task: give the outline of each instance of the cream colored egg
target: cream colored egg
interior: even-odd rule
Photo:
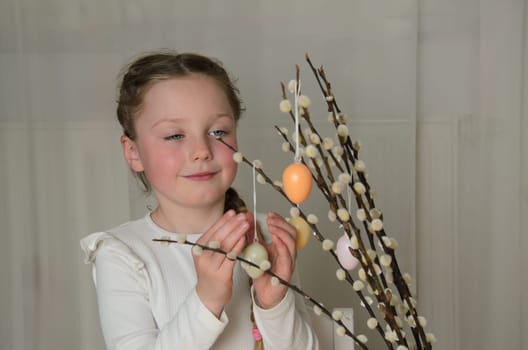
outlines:
[[[296,230],[296,248],[301,249],[305,247],[308,242],[311,235],[311,228],[307,222],[301,217],[297,216],[290,219],[288,221]]]
[[[242,254],[243,258],[259,266],[260,266],[262,262],[268,260],[268,255],[267,251],[263,245],[257,242],[253,242],[245,248]],[[258,268],[253,266],[246,263],[242,263],[242,266],[251,278],[256,278],[262,275],[264,271]]]

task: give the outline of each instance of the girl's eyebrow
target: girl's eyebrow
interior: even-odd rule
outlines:
[[[184,118],[172,117],[168,118],[163,118],[155,122],[152,126],[153,127],[157,126],[157,125],[165,123],[176,123],[182,120],[184,120]]]
[[[152,128],[164,123],[173,123],[186,122],[188,118],[176,117],[166,117],[168,118],[163,118],[155,122],[152,126]],[[217,119],[228,118],[234,119],[234,116],[230,113],[220,113],[213,115],[213,118]]]

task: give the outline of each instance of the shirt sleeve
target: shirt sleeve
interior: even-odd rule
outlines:
[[[149,281],[149,276],[142,261],[130,251],[125,244],[114,238],[101,239],[95,244],[91,244],[92,250],[86,249],[88,260],[93,263],[93,276],[96,287],[101,325],[107,348],[114,350],[147,350],[210,349],[229,321],[224,312],[218,320],[201,302],[194,288],[188,295],[172,319],[160,329],[155,321],[150,304]]]
[[[264,342],[264,348],[267,350],[284,350],[288,349],[295,350],[319,350],[319,345],[318,340],[308,321],[308,316],[304,302],[301,297],[297,297],[294,292],[288,290],[283,300],[276,306],[270,309],[261,309],[254,301],[253,308],[256,322]]]

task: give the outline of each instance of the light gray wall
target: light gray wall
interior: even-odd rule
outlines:
[[[220,58],[237,79],[248,110],[239,127],[239,146],[249,159],[262,159],[266,172],[277,180],[291,156],[282,153],[273,125],[288,125],[285,117],[278,109],[280,94],[279,82],[293,78],[295,63],[301,66],[304,92],[312,98],[314,119],[322,134],[329,134],[324,107],[303,56],[307,51],[315,63],[325,67],[341,108],[349,115],[352,136],[363,143],[362,153],[389,233],[400,241],[399,258],[404,270],[412,274],[421,312],[429,319],[427,329],[437,334],[439,349],[520,349],[528,347],[527,329],[526,224],[528,196],[526,144],[527,126],[526,1],[453,0],[305,1],[58,1],[0,0],[0,191],[4,199],[0,204],[3,243],[0,248],[0,312],[0,349],[94,349],[101,345],[93,285],[77,244],[80,237],[144,214],[146,204],[121,159],[114,110],[116,78],[119,68],[140,52],[166,47],[184,51],[194,51]],[[351,290],[336,280],[333,262],[313,240],[299,255],[298,266],[305,289],[329,306],[354,306],[358,332],[367,334],[375,349],[380,348],[378,336],[364,326],[365,315]],[[259,184],[257,195],[259,211],[274,210],[287,215],[289,208],[276,194]],[[319,215],[324,234],[337,240],[340,230],[326,221],[325,204],[315,192],[304,208]],[[235,184],[251,203],[251,171],[242,165]]]

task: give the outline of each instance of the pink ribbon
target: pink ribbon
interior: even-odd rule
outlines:
[[[254,327],[252,330],[252,334],[254,339],[257,341],[258,341],[262,340],[262,336],[258,328]]]

